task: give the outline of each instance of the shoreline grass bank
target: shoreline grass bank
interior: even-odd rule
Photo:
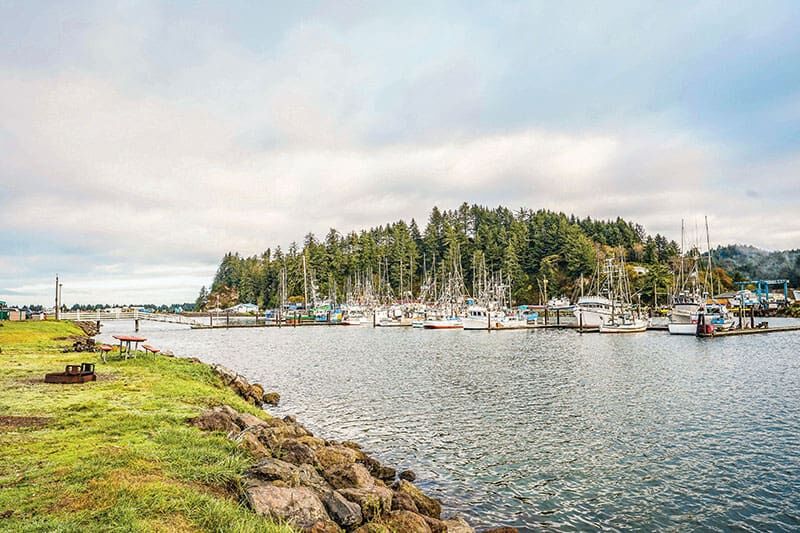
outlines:
[[[259,531],[282,533],[293,530],[253,513],[239,502],[241,478],[255,459],[222,434],[203,432],[187,424],[188,419],[211,407],[225,404],[266,419],[269,415],[235,395],[208,366],[181,359],[150,357],[110,361],[97,367],[98,381],[79,385],[44,384],[44,373],[63,370],[65,364],[100,361],[96,353],[61,353],[82,331],[73,324],[61,322],[6,322],[0,329],[0,360],[4,372],[0,373],[0,531]]]

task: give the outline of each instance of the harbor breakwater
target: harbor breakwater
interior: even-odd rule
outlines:
[[[360,533],[469,533],[475,531],[462,517],[443,517],[441,502],[423,493],[413,482],[417,478],[412,470],[397,471],[394,467],[385,465],[367,453],[356,443],[331,441],[314,435],[293,417],[275,418],[260,418],[223,405],[207,410],[189,422],[204,431],[221,431],[251,453],[258,460],[246,474],[242,489],[244,498],[253,511],[315,533],[338,532],[344,530]],[[258,384],[252,384],[243,376],[219,364],[210,364],[211,368],[224,383],[249,402],[260,405],[274,398]],[[516,528],[500,527],[483,531],[512,533]],[[197,359],[191,359],[197,364],[206,364]]]

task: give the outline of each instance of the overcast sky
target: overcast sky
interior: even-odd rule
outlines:
[[[65,303],[189,302],[212,277],[222,255],[230,249],[248,255],[335,227],[343,232],[412,216],[423,224],[432,205],[445,209],[468,203],[552,209],[593,217],[624,217],[678,239],[682,217],[692,225],[708,214],[713,244],[741,242],[772,249],[800,248],[800,2],[401,2],[49,2],[0,0],[0,298],[13,304],[52,303],[53,275],[62,274]]]

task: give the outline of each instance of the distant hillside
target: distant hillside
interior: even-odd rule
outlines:
[[[800,286],[800,249],[770,252],[748,245],[737,244],[717,248],[715,254],[718,264],[730,272],[735,280],[750,279],[788,279],[793,287]]]

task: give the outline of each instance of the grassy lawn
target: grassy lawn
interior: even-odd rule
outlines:
[[[73,324],[50,322],[4,322],[0,330],[0,497],[0,531],[246,531],[287,532],[291,529],[264,520],[240,505],[237,494],[242,473],[253,459],[220,434],[202,433],[185,422],[208,406],[224,404],[265,417],[264,412],[246,403],[225,387],[206,366],[166,357],[141,356],[125,361],[113,356],[107,365],[100,363],[99,354],[60,352],[71,343],[66,337],[83,334]],[[44,384],[43,377],[46,372],[62,371],[66,363],[97,362],[98,381],[79,385]]]

